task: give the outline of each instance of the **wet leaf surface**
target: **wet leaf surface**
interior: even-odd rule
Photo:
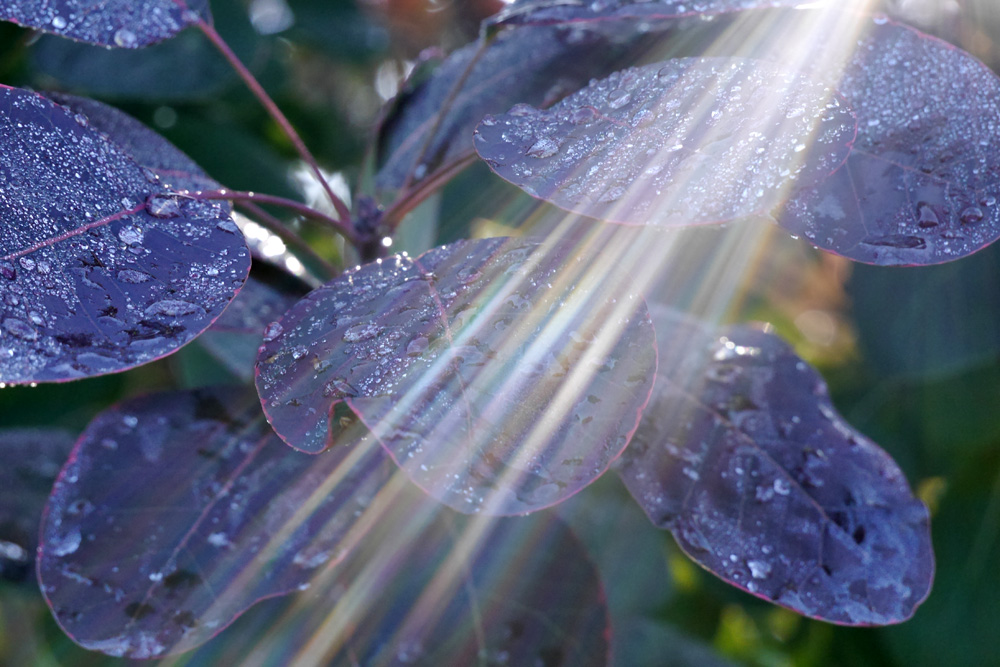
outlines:
[[[147,658],[190,649],[212,637],[257,600],[300,590],[321,569],[344,557],[345,536],[394,468],[377,444],[366,440],[314,458],[289,450],[267,426],[253,393],[232,388],[158,394],[131,400],[100,414],[87,428],[53,489],[43,523],[38,573],[44,593],[61,627],[83,647],[116,656]]]
[[[163,188],[173,191],[211,189],[222,188],[220,184],[212,179],[190,158],[157,133],[137,120],[113,107],[88,98],[58,93],[48,95],[54,101],[85,117],[90,127],[104,134],[125,153],[146,170],[153,173]]]
[[[501,113],[517,102],[546,107],[585,85],[593,76],[603,76],[624,65],[625,44],[616,44],[597,35],[573,34],[566,30],[539,27],[507,32],[497,37],[473,67],[429,144],[428,139],[438,120],[437,114],[451,95],[454,88],[476,56],[480,44],[473,43],[453,53],[430,78],[400,98],[380,130],[379,148],[381,157],[376,183],[385,200],[402,187],[410,174],[415,184],[444,164],[474,156],[472,137],[476,124],[488,113]]]
[[[57,429],[0,429],[0,455],[7,463],[0,467],[0,578],[17,581],[33,578],[35,551],[43,507],[58,473],[68,456],[73,444],[73,438],[68,432]]]
[[[829,179],[797,194],[777,220],[793,234],[805,236],[813,245],[862,262],[883,265],[925,265],[950,261],[969,254],[1000,238],[1000,142],[997,131],[1000,121],[1000,80],[987,67],[966,52],[881,16],[865,22],[866,28],[843,69],[832,45],[817,45],[809,58],[812,78],[833,82],[858,113],[858,138],[845,165]]]
[[[24,26],[76,40],[105,46],[136,49],[167,39],[187,27],[203,20],[211,21],[208,0],[6,0],[0,7],[0,20],[11,21]]]
[[[567,23],[574,24],[623,20],[671,20],[687,18],[707,18],[715,15],[770,8],[792,8],[808,4],[816,4],[811,0],[694,0],[598,0],[594,1],[576,0],[520,0],[490,19],[489,25],[545,25]]]
[[[182,185],[205,177],[181,152],[166,150],[166,142],[122,114],[93,102],[80,103],[80,109],[96,110],[94,127],[82,113],[75,113],[28,91],[0,86],[0,145],[6,158],[0,167],[0,379],[8,384],[67,380],[124,370],[166,355],[192,339],[219,315],[245,281],[251,260],[242,236],[228,214],[228,205],[173,197],[166,182]],[[123,145],[138,154],[140,164],[124,151]],[[116,136],[113,143],[100,130],[106,128]]]
[[[394,525],[397,548],[387,554],[380,550],[361,559],[350,557],[338,579],[350,593],[355,582],[371,582],[371,586],[357,590],[367,603],[364,615],[355,620],[354,629],[331,664],[392,665],[543,665],[555,667],[596,667],[609,664],[609,631],[606,605],[598,573],[571,532],[560,520],[548,515],[486,520],[467,520],[442,512],[415,534],[412,514],[389,520]],[[402,544],[399,535],[411,538]]]
[[[257,365],[257,387],[270,423],[287,443],[303,451],[318,452],[329,445],[328,425],[355,411],[417,484],[444,503],[466,513],[514,514],[527,512],[562,501],[597,478],[625,447],[649,395],[656,358],[652,329],[642,300],[615,287],[607,272],[591,270],[596,260],[567,243],[552,247],[528,240],[486,239],[456,243],[431,250],[415,260],[401,255],[357,268],[310,294],[266,330]]]
[[[680,547],[703,567],[746,591],[814,618],[847,625],[881,625],[905,621],[928,594],[934,571],[927,509],[912,494],[900,469],[885,452],[852,428],[834,410],[821,377],[775,336],[742,326],[712,334],[699,326],[657,317],[657,331],[662,360],[653,399],[631,445],[622,458],[621,474],[628,488],[656,525],[671,530]]]
[[[278,270],[255,265],[251,275],[244,287],[215,323],[198,338],[198,344],[203,346],[229,370],[238,377],[252,382],[254,374],[254,363],[267,325],[281,317],[290,307],[306,294],[308,288],[296,278]]]
[[[857,129],[852,111],[831,90],[762,62],[731,58],[680,58],[656,64],[624,70],[592,84],[545,111],[519,105],[503,115],[486,117],[476,130],[475,149],[497,174],[532,195],[574,212],[619,223],[661,226],[676,226],[715,223],[766,212],[787,197],[790,182],[801,186],[821,180],[844,162]]]

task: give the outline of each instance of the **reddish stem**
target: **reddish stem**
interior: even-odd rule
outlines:
[[[343,221],[326,215],[300,202],[272,195],[249,192],[222,189],[220,190],[192,191],[181,191],[180,195],[203,200],[222,200],[260,204],[269,204],[293,210],[307,218],[324,224],[343,236],[352,244],[357,245],[360,241],[352,227]]]
[[[447,163],[434,172],[427,176],[406,192],[386,210],[382,218],[382,223],[394,234],[396,229],[406,215],[415,208],[431,194],[465,168],[476,159],[477,155],[473,152]]]
[[[289,139],[302,159],[309,165],[335,208],[342,221],[350,221],[350,208],[335,194],[327,181],[323,176],[317,162],[291,124],[285,116],[248,69],[242,63],[212,25],[199,18],[197,25],[222,54],[269,114],[278,124]]]

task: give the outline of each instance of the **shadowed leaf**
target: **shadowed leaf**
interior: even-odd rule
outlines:
[[[924,265],[950,261],[969,254],[1000,238],[1000,141],[997,130],[1000,120],[1000,80],[987,67],[966,52],[881,16],[864,22],[866,28],[843,68],[833,40],[815,45],[808,59],[811,77],[830,82],[847,98],[858,115],[858,138],[845,165],[828,180],[798,193],[778,216],[779,224],[795,235],[804,235],[814,245],[858,261],[882,265]]]
[[[386,539],[363,558],[350,557],[338,579],[349,592],[366,600],[363,615],[355,619],[353,631],[331,664],[392,665],[542,665],[554,667],[596,667],[608,664],[609,640],[608,614],[598,574],[581,545],[559,519],[543,515],[483,521],[464,520],[442,512],[416,533],[412,526],[422,520],[406,513],[389,521],[395,533],[382,532]],[[370,586],[351,586],[370,581]]]
[[[68,456],[73,444],[73,438],[69,433],[56,429],[36,429],[22,428],[0,430],[0,456],[7,463],[0,467],[0,578],[17,581],[26,579],[32,575],[39,528],[43,507],[58,473]]]
[[[251,275],[244,287],[215,323],[198,338],[198,344],[203,345],[211,355],[221,362],[238,377],[251,382],[254,375],[254,365],[266,325],[276,320],[307,292],[308,288],[300,280],[279,270],[255,265]]]
[[[827,176],[845,160],[856,130],[853,112],[830,90],[760,61],[729,58],[681,58],[612,74],[563,100],[546,112],[519,105],[503,115],[485,118],[475,132],[475,149],[497,174],[534,196],[571,211],[614,222],[659,226],[676,226],[715,223],[766,212],[788,196],[789,183],[811,184]]]
[[[168,151],[166,142],[122,114],[90,102],[79,107],[98,111],[96,130],[84,116],[24,90],[0,86],[0,147],[5,157],[0,166],[0,327],[0,382],[13,383],[66,380],[124,370],[171,353],[206,328],[222,311],[245,280],[251,261],[241,234],[227,213],[229,206],[174,197],[154,170],[181,169],[163,178],[183,185],[198,169],[177,150]],[[150,164],[144,167],[97,129],[105,128]]]
[[[551,247],[525,240],[487,239],[442,246],[414,259],[402,255],[359,267],[310,294],[267,330],[258,358],[257,386],[270,423],[286,442],[303,451],[317,452],[329,445],[328,423],[339,419],[347,405],[364,421],[416,483],[446,504],[465,512],[524,513],[559,502],[595,480],[625,447],[649,395],[656,360],[652,331],[642,300],[615,288],[611,270],[594,271],[595,258],[567,243]]]
[[[49,98],[85,117],[90,127],[104,134],[125,153],[159,180],[162,187],[173,191],[219,189],[221,185],[209,177],[195,162],[157,133],[135,119],[115,108],[91,99],[65,94],[49,94]]]
[[[187,650],[209,639],[256,601],[304,588],[318,569],[341,560],[347,549],[346,535],[393,469],[378,444],[366,440],[314,458],[288,450],[266,425],[253,394],[230,388],[150,395],[128,401],[99,415],[87,428],[52,491],[42,529],[39,570],[42,589],[60,625],[83,647],[117,656],[148,658]]]
[[[12,21],[21,25],[80,41],[111,47],[140,48],[167,39],[188,26],[203,20],[210,21],[208,0],[5,0],[0,7],[0,20]]]
[[[792,8],[808,4],[815,5],[816,0],[605,0],[520,0],[487,21],[489,26],[520,25],[582,24],[594,22],[674,20],[688,18],[706,19],[715,15],[770,8]]]
[[[583,86],[591,77],[606,75],[624,64],[619,60],[626,47],[592,34],[578,35],[556,28],[529,28],[504,33],[490,43],[459,90],[430,143],[428,139],[438,120],[438,114],[476,55],[481,43],[473,43],[453,53],[430,78],[413,90],[403,93],[380,130],[379,147],[381,158],[376,183],[383,199],[389,199],[412,174],[414,184],[445,164],[475,157],[471,138],[476,125],[486,113],[500,113],[517,102],[546,107]]]
[[[658,316],[658,337],[663,361],[652,400],[633,442],[623,457],[620,472],[628,488],[656,525],[670,529],[681,548],[700,564],[727,581],[761,597],[818,619],[849,625],[878,625],[902,622],[929,593],[934,568],[927,509],[912,494],[900,469],[885,452],[852,428],[834,411],[821,377],[776,336],[741,326],[713,334],[701,327]]]

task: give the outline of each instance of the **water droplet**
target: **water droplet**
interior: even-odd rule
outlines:
[[[613,109],[618,109],[628,104],[631,100],[631,95],[626,91],[621,89],[617,89],[608,94],[607,98],[609,106]]]
[[[131,269],[123,269],[118,272],[118,279],[123,282],[131,284],[140,284],[148,281],[152,279],[152,276],[144,272]]]
[[[148,213],[154,217],[164,219],[177,217],[181,215],[181,210],[176,198],[167,196],[154,194],[149,196],[146,203],[146,209]]]
[[[920,228],[930,228],[938,226],[941,223],[939,218],[931,206],[925,202],[919,202],[917,205],[917,223]]]
[[[776,478],[773,483],[774,492],[780,495],[789,495],[791,488],[790,484],[788,480],[784,478]]]
[[[429,344],[429,340],[423,336],[416,336],[407,344],[406,353],[409,356],[418,356],[426,350]]]
[[[74,528],[67,534],[60,538],[52,538],[45,542],[44,547],[54,556],[60,557],[72,554],[79,548],[82,538],[79,528]]]
[[[771,572],[772,567],[768,562],[760,560],[752,560],[747,561],[747,565],[750,570],[752,577],[756,579],[765,579]]]
[[[238,234],[240,233],[239,227],[230,219],[227,219],[220,222],[216,225],[218,229],[231,233]]]
[[[277,320],[267,325],[264,330],[263,337],[264,342],[270,342],[274,340],[283,333],[283,327]]]
[[[343,339],[346,342],[357,342],[375,337],[380,331],[380,327],[371,323],[363,323],[351,327],[344,332]]]
[[[350,396],[359,396],[359,391],[348,382],[342,378],[335,378],[325,383],[323,390],[323,395],[328,398],[335,396],[339,397]]]
[[[975,206],[971,206],[961,212],[960,219],[963,224],[971,224],[979,222],[984,218],[984,212],[979,208]]]
[[[51,21],[51,25],[57,30],[61,30],[67,27],[67,22],[65,18],[57,15]]]
[[[3,320],[3,327],[7,332],[16,337],[24,340],[31,341],[37,340],[39,336],[38,332],[29,324],[17,318],[7,318]]]
[[[144,237],[144,233],[142,229],[134,225],[126,225],[118,232],[118,236],[121,241],[129,245],[138,244],[142,242]]]
[[[134,48],[138,42],[136,35],[130,30],[126,28],[121,28],[115,32],[113,39],[116,45],[123,48]]]
[[[194,314],[200,310],[199,306],[185,301],[173,299],[165,299],[154,303],[146,308],[144,313],[147,317],[152,316],[158,316],[177,317]]]
[[[592,122],[598,115],[597,111],[591,107],[581,107],[573,110],[569,115],[568,121],[575,125],[582,125]]]
[[[126,415],[122,417],[122,422],[125,426],[129,428],[133,428],[138,425],[138,417],[131,415]]]
[[[556,154],[559,150],[559,144],[551,138],[544,137],[536,141],[527,151],[527,155],[541,159],[550,157]]]

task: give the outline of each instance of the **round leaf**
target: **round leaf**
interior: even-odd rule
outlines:
[[[934,569],[927,509],[911,492],[900,469],[886,453],[847,424],[834,410],[821,377],[773,335],[740,326],[715,335],[699,327],[664,320],[658,330],[664,366],[659,372],[653,400],[622,462],[621,474],[630,491],[656,525],[670,530],[683,550],[711,572],[753,594],[815,618],[847,625],[881,625],[905,621],[929,593]]]
[[[159,153],[168,144],[148,130],[118,134],[114,138],[151,161],[148,168],[137,163],[124,149],[88,123],[87,118],[28,91],[0,86],[0,120],[7,130],[0,135],[0,149],[5,156],[0,171],[0,382],[17,383],[67,380],[125,370],[170,353],[200,333],[222,312],[246,278],[251,260],[241,234],[227,213],[229,206],[174,197],[155,172],[184,166],[184,174],[164,178],[182,185],[198,168],[177,151]],[[108,128],[108,118],[101,116],[97,127]]]
[[[852,111],[829,89],[759,61],[730,58],[682,58],[618,72],[574,94],[545,112],[520,104],[504,115],[485,118],[475,132],[475,149],[497,174],[532,195],[568,210],[612,222],[657,226],[680,226],[722,222],[769,211],[787,196],[789,183],[810,184],[822,179],[844,162],[857,129]]]
[[[100,414],[86,429],[51,493],[43,523],[38,571],[43,591],[61,627],[83,647],[117,656],[149,658],[187,650],[211,638],[256,601],[304,588],[317,570],[345,556],[344,537],[393,470],[377,443],[363,441],[316,458],[299,454],[284,446],[267,425],[252,393],[222,389],[158,394],[131,400]]]
[[[350,557],[338,579],[346,591],[364,600],[363,615],[354,620],[352,631],[330,664],[391,665],[412,664],[427,667],[442,665],[540,665],[564,667],[600,667],[609,664],[610,632],[607,607],[599,576],[582,545],[559,519],[547,515],[490,520],[486,523],[460,520],[443,512],[414,536],[411,513],[397,513],[378,534],[385,538],[363,558]],[[385,549],[391,549],[392,558],[385,558]],[[399,535],[411,536],[402,544]]]
[[[360,267],[310,294],[267,330],[257,361],[257,385],[267,417],[278,434],[293,447],[316,453],[330,444],[329,426],[348,405],[365,423],[416,483],[435,497],[462,512],[525,513],[563,500],[596,479],[626,446],[651,389],[656,357],[652,329],[642,300],[609,286],[605,272],[590,270],[594,260],[567,244],[550,247],[527,240],[487,239],[439,247],[415,260],[401,255]]]
[[[814,245],[857,261],[882,265],[924,265],[945,262],[973,253],[1000,237],[1000,141],[997,130],[1000,120],[1000,79],[970,54],[908,27],[878,17],[871,20],[846,64],[838,68],[838,54],[823,52],[820,44],[808,59],[813,68],[811,76],[834,83],[858,114],[858,138],[845,165],[828,180],[798,192],[778,218],[779,224],[795,235],[803,235]]]
[[[487,22],[491,25],[546,25],[566,23],[572,24],[619,21],[652,21],[691,18],[707,19],[716,15],[761,9],[778,8],[793,8],[808,4],[815,5],[817,0],[696,0],[599,0],[587,2],[576,2],[564,0],[520,0],[502,11]]]
[[[128,48],[140,48],[167,39],[190,25],[210,20],[208,0],[6,0],[0,8],[0,20],[12,21],[21,25],[80,41],[111,47]]]

